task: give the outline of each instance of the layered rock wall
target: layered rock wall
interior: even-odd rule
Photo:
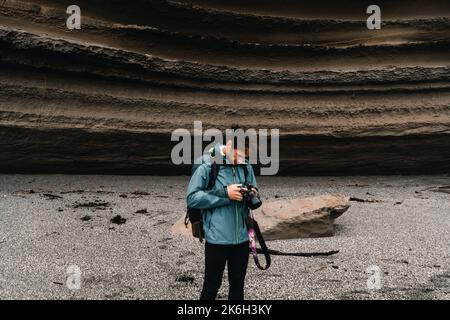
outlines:
[[[366,25],[368,1],[221,0],[203,1],[158,1],[150,0],[120,1],[80,0],[76,3],[82,9],[82,29],[70,31],[66,27],[66,9],[73,1],[23,1],[7,0],[0,3],[0,171],[6,172],[125,173],[174,174],[188,172],[186,167],[174,167],[170,161],[171,132],[178,128],[193,129],[193,120],[202,120],[204,128],[225,129],[237,124],[245,128],[280,128],[281,174],[355,174],[448,172],[450,167],[450,5],[449,1],[378,1],[382,14],[382,30],[368,30]]]

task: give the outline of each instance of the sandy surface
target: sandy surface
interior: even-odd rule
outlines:
[[[0,175],[0,298],[108,299],[197,299],[202,282],[203,254],[202,245],[195,240],[170,234],[170,227],[185,212],[184,192],[188,177],[110,176],[64,176]],[[339,193],[364,199],[374,198],[382,201],[373,203],[353,202],[351,208],[336,221],[336,236],[328,238],[289,240],[269,242],[269,247],[290,251],[316,251],[337,249],[341,252],[334,256],[317,258],[273,257],[273,266],[267,271],[260,271],[250,262],[246,288],[246,298],[254,299],[450,299],[449,229],[450,194],[423,189],[450,184],[450,177],[443,176],[378,177],[260,178],[259,183],[265,198],[317,195],[327,193]],[[382,288],[377,291],[368,290],[366,269],[374,264],[382,270]],[[81,290],[69,290],[66,285],[67,269],[71,265],[78,265],[82,273]],[[118,225],[109,220],[118,214],[127,219],[126,223]],[[219,298],[225,298],[228,287],[226,277]],[[98,203],[96,207],[83,207],[88,202]],[[144,208],[148,213],[134,213]],[[47,193],[61,197],[52,199]],[[87,215],[92,219],[85,221],[81,220]]]

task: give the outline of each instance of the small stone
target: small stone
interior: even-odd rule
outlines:
[[[144,191],[136,190],[131,193],[134,195],[149,195],[149,193]]]
[[[121,215],[117,215],[110,220],[113,223],[118,224],[122,224],[126,223],[126,221],[127,219],[120,216]]]

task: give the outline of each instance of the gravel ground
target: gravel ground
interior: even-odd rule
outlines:
[[[202,245],[194,239],[171,235],[170,227],[185,211],[184,194],[188,177],[109,176],[27,175],[0,175],[0,299],[197,299],[202,282],[203,254]],[[349,210],[336,221],[336,236],[327,238],[286,240],[268,242],[269,247],[286,251],[321,251],[337,249],[341,252],[331,257],[302,258],[273,256],[272,267],[267,271],[259,271],[250,259],[246,289],[247,299],[449,299],[450,285],[449,250],[450,194],[423,189],[450,184],[450,177],[438,176],[345,177],[293,178],[275,177],[258,179],[264,200],[280,197],[306,196],[330,193],[338,193],[361,198],[376,198],[382,202],[353,202]],[[68,269],[72,265],[79,266],[81,273],[81,290],[72,290],[67,287]],[[381,290],[369,290],[367,286],[368,275],[367,268],[371,266],[377,266],[381,272]],[[228,287],[226,275],[218,298],[226,298]],[[111,220],[116,214],[128,220],[122,224],[112,224]]]

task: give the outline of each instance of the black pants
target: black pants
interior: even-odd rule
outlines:
[[[248,242],[245,242],[237,245],[222,245],[206,243],[205,246],[205,274],[203,288],[201,293],[200,300],[214,300],[221,285],[225,265],[227,263],[229,283],[229,291],[228,300],[244,300],[244,286],[249,256],[249,246]]]

